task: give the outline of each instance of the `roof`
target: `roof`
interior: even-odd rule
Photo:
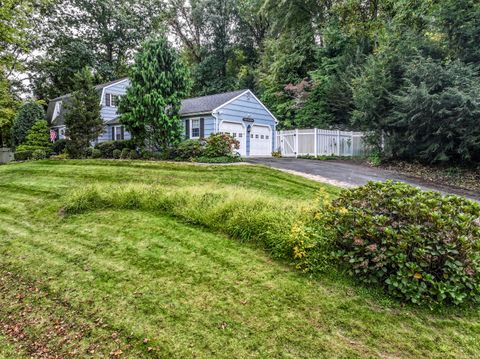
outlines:
[[[249,90],[244,89],[240,90],[234,91],[211,95],[197,97],[185,99],[181,101],[181,107],[179,113],[181,117],[197,114],[205,114],[210,113],[217,108]],[[47,110],[47,119],[52,125],[59,126],[64,125],[64,103],[68,101],[72,94],[67,94],[53,99],[49,103]],[[102,95],[103,89],[109,86],[125,80],[126,77],[95,86],[100,98]],[[59,115],[52,121],[56,103],[61,101],[63,103]]]
[[[197,114],[210,113],[215,109],[238,96],[247,91],[248,90],[240,90],[229,92],[186,99],[181,101],[181,108],[179,113],[181,116],[185,116],[193,114]]]

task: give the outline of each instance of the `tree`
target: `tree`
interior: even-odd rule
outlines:
[[[34,94],[41,98],[54,97],[71,92],[74,87],[72,80],[75,73],[81,71],[86,66],[93,69],[95,76],[95,82],[105,82],[125,76],[128,70],[128,65],[143,39],[162,26],[161,19],[163,15],[163,2],[153,0],[124,0],[120,1],[112,0],[57,0],[45,13],[41,36],[38,42],[42,55],[36,56],[30,64],[30,69],[33,75]]]
[[[163,35],[146,41],[137,55],[130,72],[130,84],[125,95],[120,100],[119,107],[120,121],[132,135],[138,144],[152,146],[160,150],[164,150],[181,139],[181,125],[178,113],[180,109],[181,99],[187,96],[191,85],[186,67],[180,60],[178,54],[170,45]]]
[[[30,151],[41,150],[46,151],[51,148],[51,144],[49,134],[48,124],[46,120],[37,120],[28,132],[26,136],[25,142],[21,145],[17,147],[17,151]]]
[[[14,100],[10,90],[9,82],[4,78],[0,72],[0,147],[9,146],[11,142],[11,128],[17,105],[17,102]]]
[[[31,128],[36,121],[41,120],[45,118],[45,113],[41,103],[34,101],[27,101],[21,106],[16,115],[13,122],[12,133],[12,143],[15,147],[23,143],[26,137],[27,133]]]
[[[64,120],[66,128],[66,136],[69,140],[66,147],[66,152],[72,157],[77,158],[83,156],[86,150],[90,145],[104,130],[104,125],[100,115],[100,109],[99,96],[97,91],[94,87],[92,74],[88,68],[84,68],[83,70],[75,75],[74,91],[69,100],[65,101],[65,111]]]

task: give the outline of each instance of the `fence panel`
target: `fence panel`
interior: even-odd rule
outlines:
[[[277,151],[281,152],[282,156],[286,157],[311,156],[364,156],[367,152],[367,147],[364,141],[364,133],[360,132],[343,131],[316,129],[302,129],[283,131],[277,132]]]

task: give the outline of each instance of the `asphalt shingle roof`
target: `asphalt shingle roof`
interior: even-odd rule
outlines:
[[[210,113],[216,108],[238,96],[247,90],[239,90],[235,91],[217,94],[185,99],[181,103],[180,116],[186,116],[191,114]]]

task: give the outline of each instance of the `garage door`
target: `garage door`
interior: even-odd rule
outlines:
[[[253,125],[251,130],[250,139],[250,156],[271,156],[272,148],[272,142],[271,131],[269,127]]]
[[[242,156],[246,156],[245,135],[245,131],[243,125],[238,123],[222,121],[220,125],[219,132],[221,133],[225,133],[229,134],[238,140],[240,144],[240,148],[241,149],[237,150],[240,154]]]

